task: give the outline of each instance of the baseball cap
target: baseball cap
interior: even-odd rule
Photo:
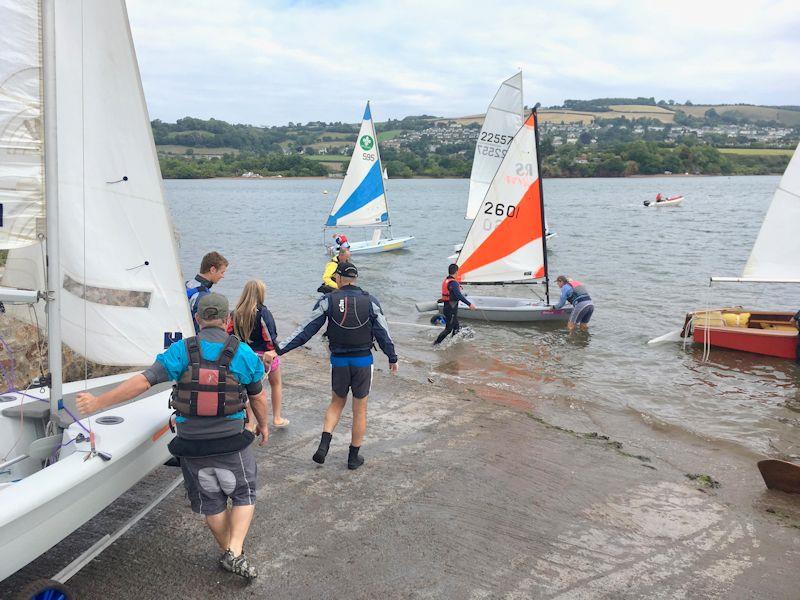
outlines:
[[[338,249],[346,248],[350,248],[350,245],[348,241],[346,236],[342,234],[336,234],[335,239],[336,245]]]
[[[355,265],[349,262],[345,261],[338,264],[337,268],[335,272],[345,277],[354,278],[358,277],[358,271]]]
[[[225,319],[229,312],[229,305],[226,297],[217,293],[210,293],[201,297],[198,303],[198,309],[197,313],[200,319],[207,321],[218,319]]]

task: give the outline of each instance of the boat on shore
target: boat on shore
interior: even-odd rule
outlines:
[[[4,318],[32,326],[47,323],[47,370],[34,387],[17,389],[10,376],[0,402],[0,578],[4,579],[74,532],[169,457],[169,387],[155,386],[136,401],[83,418],[76,410],[75,394],[80,391],[99,393],[130,375],[88,378],[90,363],[134,370],[148,365],[172,341],[194,333],[168,210],[164,199],[159,168],[124,0],[0,0],[0,20],[5,26],[0,43],[0,171],[0,199],[6,209],[0,233],[0,247],[9,251],[0,289],[7,313]],[[84,359],[85,379],[65,383],[62,368],[62,344]],[[27,359],[42,359],[40,345]]]
[[[328,253],[333,254],[336,246],[329,243],[329,231],[334,230],[333,238],[337,237],[339,230],[343,228],[356,228],[364,231],[369,228],[373,229],[372,236],[368,239],[357,241],[350,240],[350,254],[365,254],[385,252],[403,249],[414,240],[413,236],[393,237],[384,181],[389,178],[382,166],[378,145],[378,140],[371,114],[370,103],[367,102],[361,126],[345,177],[328,216],[323,232],[323,243]]]

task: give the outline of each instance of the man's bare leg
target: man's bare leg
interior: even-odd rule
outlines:
[[[339,421],[346,403],[346,397],[342,398],[333,392],[331,402],[326,412],[323,425],[323,431],[320,443],[317,450],[311,459],[319,464],[323,464],[328,451],[333,432]]]
[[[348,469],[353,470],[359,468],[364,462],[364,458],[359,455],[360,446],[362,444],[366,429],[367,406],[368,396],[362,398],[353,398],[353,413],[352,436],[351,444],[349,450],[348,465]]]
[[[205,520],[208,527],[211,531],[220,548],[224,553],[229,547],[230,533],[228,509],[215,515],[206,515]]]
[[[242,554],[244,541],[249,529],[254,513],[255,505],[232,506],[229,512],[229,540],[228,547],[235,557]]]
[[[353,412],[352,433],[351,444],[355,447],[360,447],[363,441],[366,429],[367,409],[368,396],[363,398],[353,398],[352,406]]]

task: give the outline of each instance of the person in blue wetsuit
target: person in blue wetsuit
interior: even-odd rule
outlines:
[[[588,324],[594,310],[594,305],[586,288],[581,282],[570,279],[563,275],[558,275],[556,282],[561,291],[559,302],[553,307],[560,310],[568,301],[574,306],[567,325],[570,332],[574,330],[576,324],[580,326],[581,330],[588,331]]]
[[[323,464],[328,453],[333,431],[338,423],[351,390],[353,397],[353,415],[351,444],[349,450],[348,469],[358,469],[364,462],[364,458],[358,454],[366,431],[366,411],[373,371],[373,359],[371,351],[374,339],[388,358],[390,371],[396,373],[398,360],[385,316],[377,299],[355,285],[358,274],[357,268],[350,262],[339,262],[335,274],[337,289],[324,295],[316,302],[310,317],[276,348],[277,355],[282,355],[308,342],[327,321],[327,335],[330,349],[332,397],[324,419],[323,430],[319,446],[312,459],[319,464]]]
[[[196,334],[200,329],[196,319],[198,302],[204,296],[211,293],[211,287],[222,279],[229,264],[226,258],[216,251],[206,253],[201,262],[200,272],[193,280],[185,282],[186,292],[189,303]]]
[[[458,265],[454,263],[449,265],[447,277],[443,280],[441,288],[441,299],[444,303],[443,310],[443,315],[445,318],[445,329],[437,338],[434,342],[434,346],[440,343],[449,335],[455,335],[460,328],[460,324],[458,320],[458,310],[459,302],[462,302],[468,306],[470,310],[476,310],[475,305],[468,300],[462,293],[460,284],[456,278],[458,271]]]

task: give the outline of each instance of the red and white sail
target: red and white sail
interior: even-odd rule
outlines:
[[[460,280],[465,283],[494,283],[537,280],[546,277],[543,209],[536,148],[536,116],[533,112],[515,135],[498,169],[478,210],[458,258]]]

